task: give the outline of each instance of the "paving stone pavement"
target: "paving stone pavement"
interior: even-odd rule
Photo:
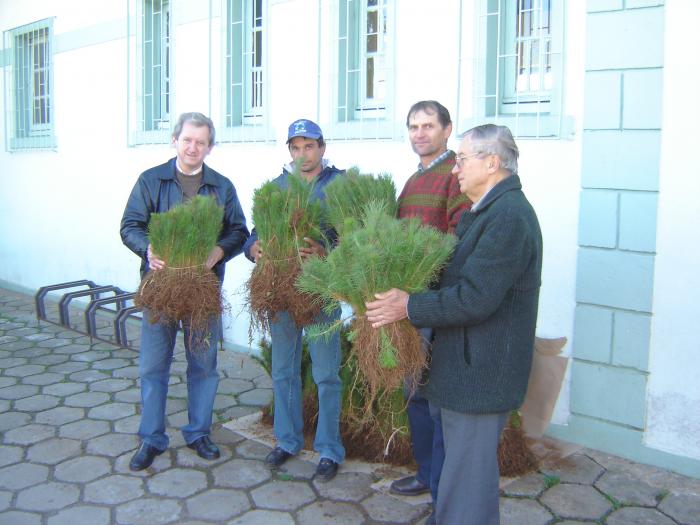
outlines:
[[[205,462],[186,446],[177,428],[187,420],[184,351],[180,343],[174,361],[167,407],[170,448],[146,471],[131,473],[127,464],[138,443],[139,404],[138,351],[87,338],[79,332],[45,322],[37,323],[32,297],[0,288],[0,525],[47,525],[270,524],[423,524],[431,507],[388,495],[380,486],[377,472],[387,473],[387,468],[366,472],[353,471],[348,465],[342,467],[336,479],[326,484],[313,479],[315,464],[295,457],[282,472],[270,472],[261,462],[270,448],[222,426],[230,419],[256,412],[271,399],[271,383],[264,370],[246,355],[227,351],[219,352],[220,383],[212,437],[223,451],[220,460]],[[501,519],[502,525],[576,525],[595,523],[602,525],[700,525],[700,481],[593,450],[582,449],[558,462],[546,462],[538,472],[502,482]],[[110,321],[104,319],[100,329],[107,333]],[[82,317],[71,314],[73,323]]]

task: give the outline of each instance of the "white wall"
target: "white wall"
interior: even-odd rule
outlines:
[[[125,201],[139,173],[175,154],[170,146],[126,147],[127,54],[125,38],[78,48],[55,55],[56,152],[0,154],[0,279],[31,290],[46,284],[84,278],[134,289],[138,283],[138,258],[122,245],[117,232]],[[319,99],[326,100],[332,58],[328,52],[329,19],[324,18],[318,32],[318,0],[293,0],[270,2],[270,54],[271,88],[269,111],[276,144],[219,144],[206,161],[235,183],[242,205],[249,218],[253,190],[266,180],[277,175],[289,156],[284,143],[288,122],[303,116],[314,118],[319,110]],[[572,140],[522,140],[520,170],[525,192],[537,211],[544,232],[545,254],[538,334],[547,337],[572,336],[581,144],[579,131]],[[459,3],[451,0],[427,3],[417,0],[397,1],[396,122],[401,130],[409,105],[422,98],[435,98],[446,104],[456,119]],[[220,99],[218,59],[212,62],[212,89],[208,88],[208,20],[188,7],[175,30],[175,112],[218,110]],[[91,2],[87,0],[15,2],[0,0],[2,30],[55,14],[55,38],[93,22],[87,13],[100,13],[94,22],[102,24],[125,22],[125,2]],[[329,142],[326,156],[339,167],[358,165],[367,172],[393,172],[398,190],[415,168],[417,160],[404,136],[395,141]],[[569,8],[565,109],[580,130],[582,109],[583,29],[577,21],[583,19],[583,4]],[[227,265],[225,291],[232,313],[225,336],[228,342],[248,346],[247,314],[242,312],[242,289],[253,265],[240,256]],[[568,415],[568,389],[566,385],[554,421],[564,422]],[[218,57],[218,24],[213,23],[212,57]],[[324,47],[320,57],[316,46],[320,37]],[[453,136],[451,147],[457,147],[459,141]],[[463,12],[467,23],[472,10]],[[463,38],[470,38],[467,24]],[[319,61],[322,67],[321,78],[317,73]]]
[[[700,185],[694,153],[697,149],[698,133],[697,126],[700,121],[700,106],[697,102],[697,87],[700,82],[700,59],[697,53],[687,53],[689,49],[700,49],[700,35],[695,24],[700,18],[700,3],[669,1],[666,5],[666,34],[664,66],[663,123],[657,240],[650,361],[650,375],[648,393],[646,444],[651,447],[700,460],[700,382],[697,377],[700,370],[700,345],[697,328],[700,317],[699,291],[700,245],[698,241],[698,226],[700,222],[700,208],[697,197],[700,193]]]

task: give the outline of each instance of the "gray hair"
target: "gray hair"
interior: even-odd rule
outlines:
[[[495,155],[499,157],[501,168],[505,169],[512,175],[517,175],[518,171],[518,164],[519,150],[509,128],[505,126],[490,124],[486,124],[472,128],[461,135],[461,138],[469,137],[472,143],[472,149],[481,155]]]
[[[215,144],[215,128],[212,120],[203,114],[198,112],[187,112],[180,115],[176,124],[173,130],[172,136],[176,140],[178,139],[183,127],[185,123],[190,123],[197,127],[207,126],[209,130],[209,145],[212,146]]]

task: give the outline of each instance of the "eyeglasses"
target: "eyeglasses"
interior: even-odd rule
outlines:
[[[469,155],[459,154],[455,156],[455,161],[457,166],[461,168],[464,162],[469,159],[477,156],[481,154],[481,152],[477,152],[479,153],[474,153]]]

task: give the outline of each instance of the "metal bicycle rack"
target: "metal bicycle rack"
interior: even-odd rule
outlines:
[[[69,282],[54,284],[39,288],[35,296],[36,315],[38,321],[45,321],[89,336],[91,340],[96,339],[119,345],[128,348],[135,349],[129,342],[127,334],[126,324],[129,319],[141,319],[139,308],[132,304],[136,293],[124,291],[113,285],[101,286],[89,280],[78,280]],[[70,306],[73,299],[90,296],[90,301],[84,311],[84,330],[70,324]],[[58,303],[58,320],[51,319],[47,316],[46,307],[46,297],[51,292],[78,289],[64,293]],[[96,317],[99,313],[113,316],[113,339],[100,334]],[[104,298],[105,294],[113,294]],[[108,306],[114,304],[114,309]]]

